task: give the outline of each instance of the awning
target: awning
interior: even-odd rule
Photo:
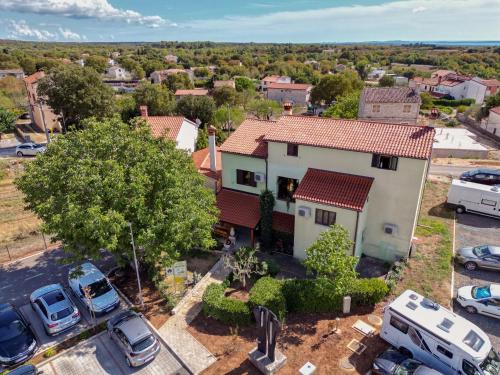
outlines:
[[[260,200],[258,196],[254,195],[225,189],[222,189],[216,196],[218,210],[220,210],[219,219],[224,222],[253,229],[255,228],[260,220]]]
[[[273,229],[277,231],[292,234],[294,233],[295,216],[290,214],[287,214],[275,211],[274,213],[273,211]]]

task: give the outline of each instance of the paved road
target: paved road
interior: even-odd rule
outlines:
[[[16,147],[15,146],[13,147],[4,147],[0,148],[0,157],[11,157],[15,156],[15,151]]]
[[[20,306],[28,303],[31,292],[40,287],[52,283],[60,283],[67,286],[67,280],[68,270],[74,265],[60,263],[66,257],[62,249],[56,249],[31,256],[23,259],[0,265],[0,302],[10,302]],[[108,256],[95,264],[105,272],[106,272],[114,266],[114,262],[112,256]]]
[[[429,170],[429,174],[435,175],[439,175],[448,176],[450,175],[454,177],[458,177],[463,173],[470,170],[478,168],[476,167],[456,166],[448,165],[439,165],[431,164],[431,166]]]

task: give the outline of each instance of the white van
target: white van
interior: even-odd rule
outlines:
[[[430,300],[410,290],[406,290],[384,309],[384,318],[380,333],[383,339],[404,353],[447,375],[457,374],[470,375],[500,375],[500,358],[493,348],[488,337],[479,327]]]
[[[500,218],[500,187],[484,185],[471,182],[453,179],[448,194],[447,203],[455,208],[456,212],[460,214],[467,212],[471,212]]]

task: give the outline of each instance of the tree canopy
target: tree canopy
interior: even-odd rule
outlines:
[[[182,253],[197,246],[206,247],[212,246],[211,227],[217,221],[214,194],[204,186],[204,180],[197,172],[188,153],[176,149],[173,141],[152,138],[148,127],[141,120],[135,129],[115,118],[102,121],[86,120],[82,130],[71,132],[54,140],[48,147],[46,152],[27,165],[24,174],[16,180],[16,185],[24,194],[27,205],[42,221],[42,229],[47,233],[53,234],[56,241],[62,241],[66,252],[74,259],[98,259],[101,255],[100,249],[106,249],[114,255],[119,262],[124,256],[131,260],[130,233],[128,223],[131,223],[140,260],[152,267],[162,267],[169,264]]]
[[[182,115],[192,121],[200,120],[203,125],[207,124],[212,120],[213,114],[216,108],[214,100],[210,97],[206,96],[185,96],[178,101],[177,105],[176,110],[178,114]]]
[[[163,85],[152,84],[148,82],[144,82],[139,85],[133,93],[133,97],[137,106],[145,105],[148,106],[148,114],[152,116],[170,115],[174,113],[175,109],[175,100],[171,92]]]
[[[167,78],[161,83],[167,86],[169,90],[173,93],[180,89],[193,89],[194,87],[193,83],[191,81],[187,73],[179,73],[175,74],[172,74],[167,76]]]
[[[255,86],[253,82],[250,78],[244,77],[236,77],[235,80],[235,86],[237,91],[240,92],[251,89],[254,90]]]
[[[273,100],[263,99],[252,99],[248,104],[246,108],[247,111],[255,116],[259,119],[264,120],[268,120],[281,114],[283,110],[280,104]]]
[[[386,75],[385,75],[379,80],[378,85],[381,87],[391,87],[395,85],[395,80],[392,76]]]
[[[323,117],[341,118],[346,119],[353,119],[357,118],[359,106],[360,92],[356,91],[357,92],[351,92],[339,97],[336,102],[323,113]]]
[[[2,133],[9,132],[13,130],[15,125],[15,121],[17,117],[16,114],[1,107],[0,108],[0,134]]]
[[[335,101],[339,97],[354,91],[358,91],[362,89],[364,84],[356,72],[348,70],[342,73],[324,76],[316,86],[311,90],[311,101],[315,104],[319,104],[324,103],[329,105]]]
[[[226,86],[222,86],[214,89],[212,93],[212,96],[218,108],[219,107],[225,105],[229,105],[233,106],[239,103],[240,99],[239,98],[239,94],[234,88]]]

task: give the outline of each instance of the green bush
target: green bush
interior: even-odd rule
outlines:
[[[267,265],[268,275],[275,278],[280,271],[280,267],[278,263],[275,260],[271,259],[269,261],[265,261],[265,262]]]
[[[268,308],[277,315],[278,319],[284,320],[286,313],[286,302],[282,291],[283,283],[282,281],[268,277],[262,277],[255,283],[250,292],[249,303],[250,308],[252,309],[257,306],[263,306]]]
[[[464,113],[468,108],[468,106],[462,105],[461,105],[457,107],[457,112],[460,113]]]
[[[348,293],[352,297],[351,303],[355,306],[359,306],[374,305],[382,300],[389,292],[389,288],[383,279],[373,278],[369,279],[358,279],[352,284]]]
[[[443,106],[456,107],[464,105],[465,106],[469,106],[475,103],[475,99],[463,99],[459,100],[447,99],[433,99],[433,103],[434,105]]]
[[[222,284],[212,284],[207,287],[202,298],[203,305],[202,309],[204,314],[222,322],[231,325],[242,326],[249,325],[251,321],[251,312],[248,306],[245,302],[238,300],[225,297],[224,293],[227,286],[227,282]]]

